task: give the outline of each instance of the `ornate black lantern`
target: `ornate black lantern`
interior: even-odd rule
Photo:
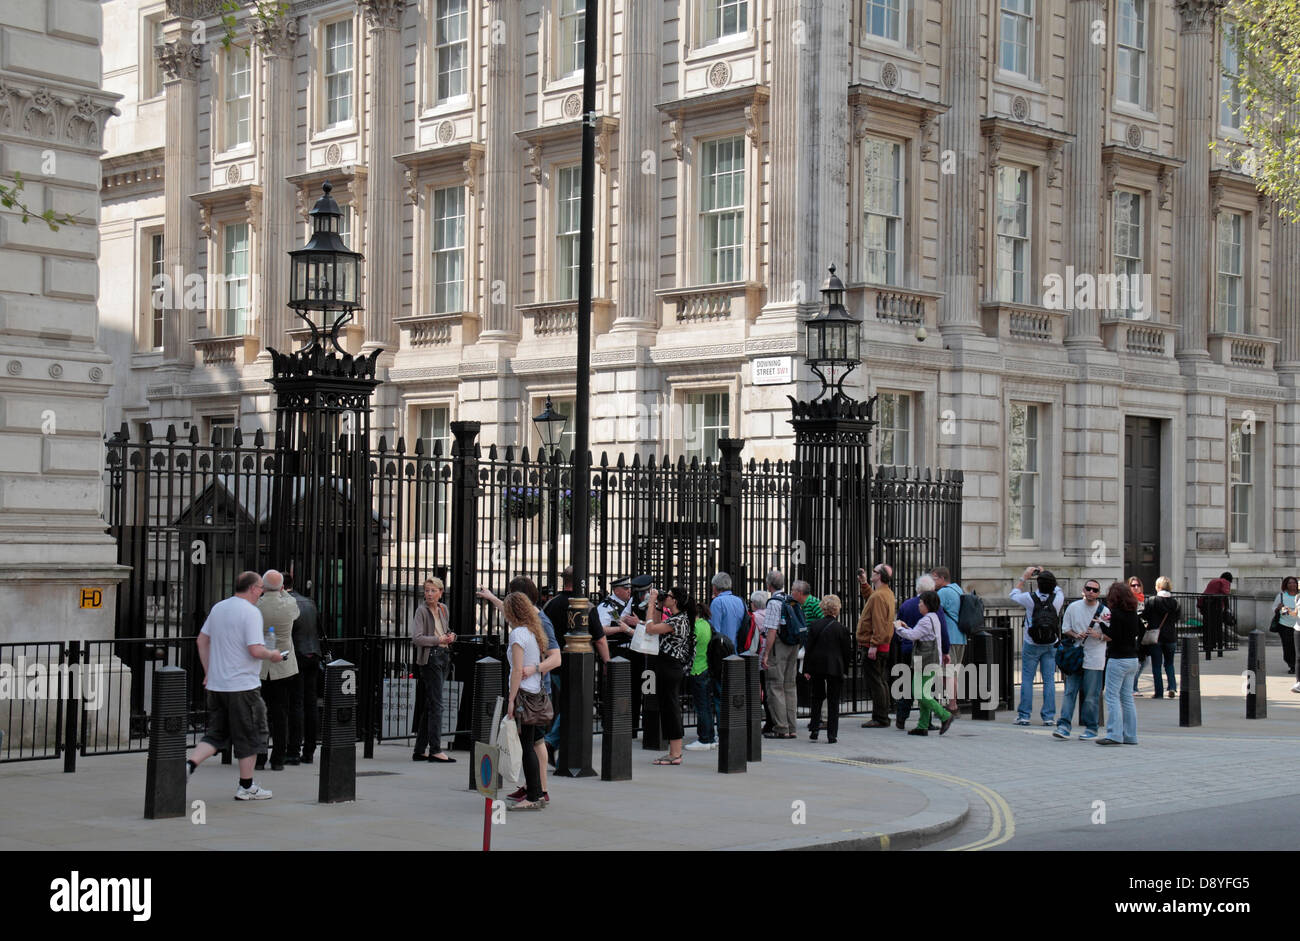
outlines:
[[[549,453],[553,453],[558,446],[567,421],[567,416],[554,410],[552,399],[548,394],[543,412],[532,419],[539,432],[543,444]]]
[[[821,290],[826,300],[824,309],[807,322],[807,362],[811,370],[822,380],[822,390],[814,401],[818,401],[830,390],[834,389],[833,400],[845,399],[841,386],[845,378],[861,361],[861,323],[848,312],[843,303],[845,285],[836,275],[833,264],[829,269],[830,275]]]
[[[338,343],[339,330],[351,319],[353,311],[360,308],[359,288],[362,254],[349,249],[338,234],[341,214],[338,204],[330,195],[332,185],[326,181],[322,186],[323,194],[310,212],[313,228],[311,240],[302,248],[289,252],[291,259],[291,281],[289,305],[312,329],[312,346],[319,345],[322,336],[327,337],[337,351],[343,352]]]

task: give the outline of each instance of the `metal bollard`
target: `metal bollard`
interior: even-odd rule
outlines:
[[[746,703],[746,757],[748,762],[759,762],[762,758],[762,739],[763,707],[761,699],[759,678],[760,668],[760,658],[755,653],[745,653],[741,658],[745,666],[744,686]]]
[[[992,721],[996,719],[997,708],[1000,701],[1000,690],[994,689],[991,681],[987,683],[977,683],[977,694],[972,703],[972,718],[978,720]],[[974,661],[977,665],[977,672],[981,671],[991,677],[996,666],[995,639],[993,635],[985,630],[975,634],[972,639],[974,646]]]
[[[642,750],[659,750],[663,744],[660,714],[659,698],[656,685],[651,687],[656,692],[645,692],[645,683],[658,683],[653,668],[653,661],[647,656],[645,670],[641,677],[633,677],[633,681],[641,683],[641,730]]]
[[[324,723],[321,732],[321,749],[318,803],[330,803],[352,801],[356,799],[356,714],[358,671],[354,664],[343,660],[336,660],[325,666],[325,706]]]
[[[1260,719],[1267,718],[1266,660],[1266,650],[1265,645],[1268,634],[1257,629],[1248,634],[1249,640],[1246,681],[1246,719]]]
[[[562,666],[562,708],[556,703],[556,712],[562,714],[559,751],[556,770],[557,775],[577,778],[595,776],[593,765],[593,747],[594,673],[595,657],[586,620],[593,613],[586,597],[572,597],[568,614],[570,629],[566,635]]]
[[[621,781],[633,779],[632,758],[631,664],[626,658],[616,657],[611,659],[607,667],[602,717],[601,781]]]
[[[1199,671],[1199,661],[1197,648],[1199,637],[1193,636],[1180,638],[1178,642],[1181,649],[1181,687],[1179,703],[1179,727],[1201,727],[1201,707]]]
[[[501,697],[503,685],[503,662],[493,657],[484,657],[474,662],[472,699],[470,716],[471,750],[473,742],[490,743],[495,730],[491,726],[497,699]],[[472,759],[469,764],[469,790],[477,790],[475,779],[475,764]]]
[[[748,744],[747,698],[745,694],[745,683],[746,673],[744,659],[733,654],[723,660],[722,693],[719,728],[718,773],[742,773],[746,771]]]
[[[186,770],[187,675],[185,670],[177,667],[164,667],[154,672],[146,778],[144,819],[158,819],[186,816]]]

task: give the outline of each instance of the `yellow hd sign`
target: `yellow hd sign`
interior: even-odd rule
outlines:
[[[97,588],[82,588],[80,591],[80,609],[99,609],[102,605],[102,590]]]

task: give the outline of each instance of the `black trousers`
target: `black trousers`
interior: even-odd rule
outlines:
[[[270,754],[271,765],[284,764],[289,736],[289,706],[291,691],[298,677],[290,677],[279,680],[265,680],[262,684],[262,694],[267,706],[268,722],[272,740]]]
[[[1286,662],[1289,673],[1295,673],[1296,661],[1295,630],[1291,627],[1281,626],[1278,634],[1282,644],[1284,661]]]
[[[683,726],[681,710],[681,695],[684,673],[684,665],[668,656],[661,656],[656,659],[656,692],[658,696],[662,736],[667,741],[681,739],[683,735]]]
[[[1203,642],[1205,655],[1208,660],[1213,650],[1218,650],[1222,658],[1222,641],[1221,637],[1223,628],[1221,611],[1212,609],[1204,616],[1203,627]]]
[[[526,787],[526,800],[531,801],[539,801],[542,796],[540,766],[534,745],[545,730],[540,727],[526,725],[517,722],[522,750],[522,762]]]
[[[300,672],[293,678],[294,682],[290,688],[289,705],[288,757],[313,756],[318,740],[318,723],[319,715],[317,689],[321,660],[319,655],[300,655],[296,656]]]
[[[827,719],[826,726],[828,737],[833,739],[838,737],[839,707],[843,677],[839,676],[831,676],[819,674],[812,674],[809,683],[811,714],[809,725],[809,732],[819,731],[821,727],[821,716],[823,700],[827,706]]]
[[[427,664],[420,667],[420,674],[416,692],[415,713],[416,737],[414,747],[415,754],[423,754],[427,745],[431,754],[439,754],[442,750],[440,734],[441,730],[443,705],[443,690],[450,657],[446,650],[432,649]]]
[[[888,723],[890,716],[890,707],[891,703],[887,681],[889,673],[889,656],[880,652],[874,660],[866,656],[864,651],[862,663],[868,690],[871,700],[873,721]]]

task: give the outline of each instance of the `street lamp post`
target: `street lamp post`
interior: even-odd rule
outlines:
[[[553,578],[557,576],[560,497],[559,462],[557,452],[567,421],[567,416],[554,410],[552,398],[548,394],[543,412],[533,418],[533,422],[539,433],[549,465],[548,475],[550,483],[551,498],[549,532],[549,548],[548,571]],[[555,587],[557,592],[563,588],[562,583]]]
[[[360,268],[362,255],[349,249],[338,234],[341,215],[337,202],[330,196],[332,185],[326,181],[322,186],[323,193],[309,214],[313,224],[312,238],[304,247],[291,252],[291,278],[289,306],[312,328],[311,347],[321,346],[322,339],[327,339],[340,354],[344,352],[338,343],[338,333],[361,305],[359,299]]]
[[[832,402],[848,402],[853,401],[843,393],[843,383],[848,374],[861,362],[861,323],[848,312],[843,303],[845,287],[832,264],[829,269],[829,276],[821,290],[827,304],[816,316],[807,322],[807,365],[822,381],[822,389],[814,402],[820,401],[827,391],[833,390]]]

